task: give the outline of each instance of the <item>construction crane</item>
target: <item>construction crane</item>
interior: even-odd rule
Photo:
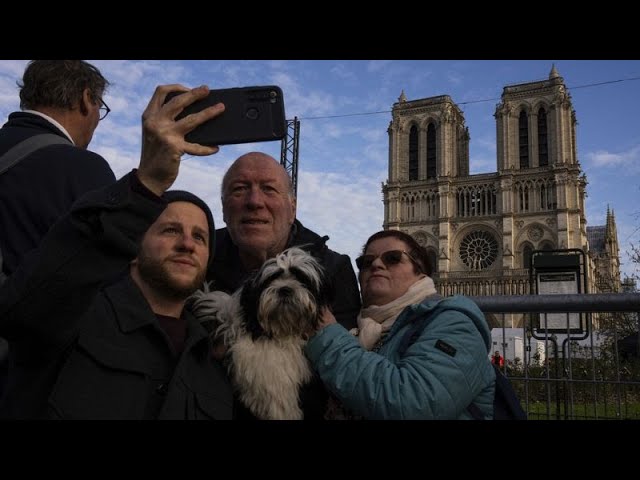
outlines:
[[[281,142],[281,164],[285,169],[291,178],[292,182],[294,196],[297,196],[298,155],[299,151],[299,139],[300,123],[296,116],[293,120],[287,120],[287,133]]]

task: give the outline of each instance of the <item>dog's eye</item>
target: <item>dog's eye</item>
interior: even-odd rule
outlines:
[[[297,267],[291,267],[289,270],[299,282],[305,285],[308,285],[314,283],[309,281],[312,279],[309,277],[305,271]]]
[[[264,278],[263,283],[268,284],[272,282],[278,278],[283,274],[284,270],[281,268],[277,268],[276,270],[269,274]]]

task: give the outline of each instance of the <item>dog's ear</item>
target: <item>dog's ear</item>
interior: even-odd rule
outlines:
[[[258,314],[258,307],[260,295],[260,289],[258,283],[258,272],[255,272],[252,276],[247,279],[242,289],[240,297],[240,305],[244,312],[246,330],[252,335],[254,340],[265,334],[264,330],[260,325],[257,318]]]

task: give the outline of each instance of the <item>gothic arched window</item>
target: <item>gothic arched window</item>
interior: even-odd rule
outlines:
[[[522,264],[523,268],[528,269],[530,268],[530,265],[533,248],[530,244],[525,244],[523,248],[522,259]]]
[[[542,250],[546,251],[553,250],[554,248],[552,244],[550,242],[546,241],[544,242],[543,242],[540,248]]]
[[[547,120],[545,108],[541,107],[538,112],[538,142],[539,162],[539,166],[548,166],[548,149],[547,126]]]
[[[528,133],[528,120],[527,115],[525,111],[521,111],[519,117],[519,151],[520,169],[524,169],[529,168],[529,156]]]
[[[434,123],[430,123],[427,129],[427,168],[427,179],[436,178],[436,135]]]
[[[427,251],[427,257],[429,264],[429,268],[431,272],[431,276],[432,276],[438,272],[438,263],[437,252],[432,248],[428,248]]]
[[[418,166],[418,130],[415,125],[411,127],[409,137],[409,181],[418,180],[418,175],[419,171]]]

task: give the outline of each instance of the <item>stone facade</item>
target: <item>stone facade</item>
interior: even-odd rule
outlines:
[[[576,148],[576,116],[564,81],[553,67],[547,80],[507,86],[496,109],[497,173],[469,175],[469,132],[462,112],[448,95],[408,101],[403,92],[392,110],[392,120],[389,127],[389,164],[388,181],[382,185],[384,204],[384,229],[400,229],[410,234],[428,250],[434,266],[434,279],[442,294],[493,295],[530,293],[529,261],[532,251],[578,249],[583,250],[588,273],[588,292],[617,291],[620,285],[617,235],[613,214],[609,212],[603,248],[590,250],[585,215],[585,192],[587,181],[579,163]],[[507,321],[516,327],[522,320],[514,316]],[[610,287],[606,290],[604,279],[608,279]]]

